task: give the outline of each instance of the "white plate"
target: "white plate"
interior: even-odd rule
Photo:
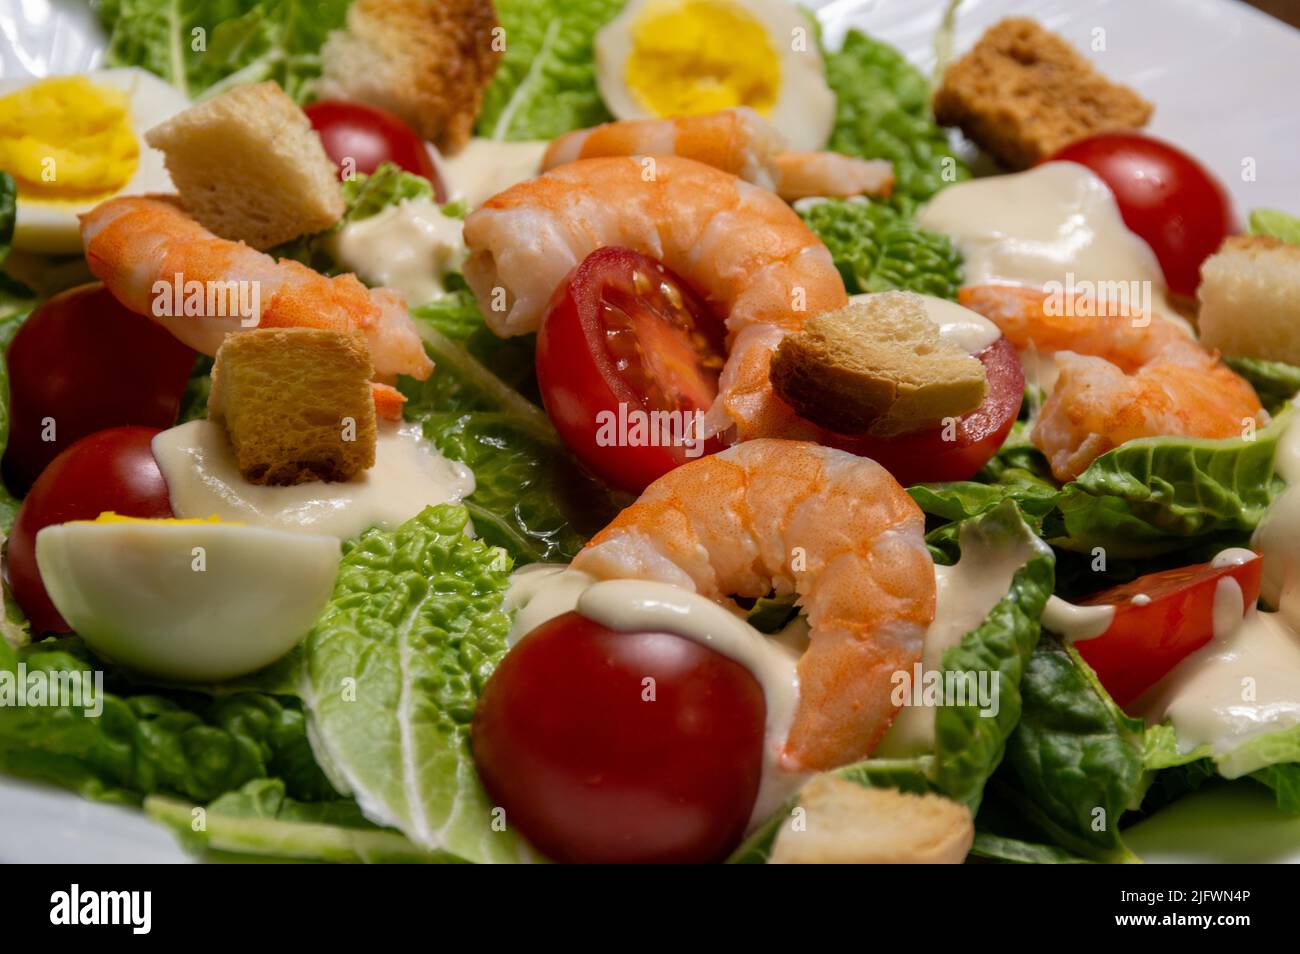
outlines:
[[[1300,32],[1234,0],[964,0],[959,12],[955,49],[964,52],[988,26],[1007,15],[1031,15],[1087,53],[1107,76],[1133,86],[1157,107],[1149,131],[1180,145],[1207,165],[1229,188],[1242,214],[1259,206],[1300,212],[1300,186],[1295,157],[1300,154],[1300,114],[1285,101],[1297,87]],[[0,779],[0,862],[155,862],[188,860],[167,832],[127,809],[89,803],[69,794]],[[1278,814],[1266,793],[1235,788],[1188,797],[1132,831],[1134,849],[1152,861],[1300,861],[1300,821]],[[86,5],[76,0],[12,0],[0,8],[0,77],[83,71],[101,64],[104,39]],[[848,28],[860,28],[898,46],[915,63],[930,72],[935,62],[933,42],[946,0],[807,0],[819,13],[828,43],[836,46]],[[1233,818],[1233,838],[1225,840],[1216,819]],[[1255,834],[1239,839],[1239,822]]]

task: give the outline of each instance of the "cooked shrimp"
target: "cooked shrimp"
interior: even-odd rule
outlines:
[[[367,289],[352,274],[329,278],[287,258],[278,261],[241,243],[221,239],[206,230],[172,202],[160,198],[126,197],[108,200],[81,217],[82,237],[90,270],[125,307],[158,321],[184,343],[207,355],[214,355],[227,334],[255,323],[261,327],[309,327],[361,332],[366,340],[376,372],[384,376],[404,374],[427,379],[433,367],[400,294],[387,289]],[[172,286],[176,281],[216,290],[235,289],[238,282],[256,283],[258,313],[245,319],[224,306],[215,314],[154,316],[154,285],[159,282]]]
[[[1151,314],[1149,324],[1141,324],[1100,301],[1102,315],[1089,315],[1084,307],[1056,309],[1070,314],[1050,315],[1045,308],[1047,297],[1041,289],[1000,285],[963,287],[958,295],[962,304],[992,320],[1018,349],[1055,355],[1056,381],[1042,407],[1030,439],[1048,458],[1058,480],[1076,478],[1098,455],[1135,438],[1169,435],[1217,438],[1240,436],[1249,419],[1261,424],[1268,420],[1252,387],[1220,361],[1217,353],[1206,351],[1178,322],[1159,314]]]
[[[768,439],[748,442],[688,463],[658,479],[576,556],[573,567],[601,578],[645,579],[676,584],[723,603],[731,596],[758,597],[773,591],[796,594],[810,625],[810,644],[798,664],[799,700],[782,761],[790,770],[824,770],[868,756],[898,712],[890,698],[894,673],[908,671],[920,658],[925,633],[935,613],[936,587],[933,563],[924,542],[924,517],[915,503],[883,468],[871,460],[816,444]]]
[[[753,110],[743,107],[731,110],[665,119],[619,121],[569,133],[554,140],[542,160],[543,171],[580,159],[622,156],[678,156],[702,162],[775,192],[788,201],[811,196],[844,197],[863,195],[889,195],[895,179],[889,161],[864,160],[829,152],[786,152],[779,134]]]
[[[790,207],[770,192],[700,162],[671,156],[657,159],[651,176],[634,158],[595,158],[569,163],[494,196],[466,219],[464,234],[470,253],[463,270],[493,331],[504,337],[536,331],[551,296],[570,270],[600,246],[622,246],[658,259],[700,294],[729,331],[729,357],[705,429],[714,433],[735,424],[742,440],[760,436],[813,437],[817,429],[801,422],[771,389],[769,370],[772,353],[782,336],[798,329],[808,316],[844,305],[848,298],[829,252]]]

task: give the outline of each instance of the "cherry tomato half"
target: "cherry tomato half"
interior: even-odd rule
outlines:
[[[34,632],[65,632],[70,629],[51,602],[40,577],[35,554],[36,533],[47,526],[75,520],[93,519],[106,511],[142,518],[172,518],[166,483],[152,453],[151,442],[158,429],[134,426],[106,429],[80,439],[58,455],[40,475],[19,508],[8,544],[6,568],[13,594],[30,621]]]
[[[662,438],[663,430],[653,431],[653,421],[672,420],[677,430],[709,408],[716,396],[726,353],[723,327],[682,280],[652,258],[624,248],[608,247],[594,251],[557,287],[539,330],[536,353],[537,378],[545,407],[565,444],[594,472],[618,487],[637,493],[659,477],[695,456],[723,449],[716,438],[694,448],[686,441]],[[656,412],[671,412],[672,418],[650,417]]]
[[[344,161],[351,160],[355,172],[369,174],[385,162],[392,162],[409,172],[426,178],[433,184],[436,201],[447,202],[447,193],[425,143],[404,121],[386,111],[358,102],[335,100],[322,100],[304,107],[304,111],[320,138],[327,154],[339,169],[339,179],[344,179]]]
[[[979,408],[959,418],[951,428],[939,427],[885,439],[866,436],[832,436],[826,443],[875,460],[883,466],[904,486],[927,481],[965,480],[974,475],[1003,444],[1019,412],[1024,392],[1023,368],[1014,348],[1004,336],[976,355],[985,367],[987,383],[985,400]]]
[[[1106,182],[1114,194],[1125,225],[1149,244],[1161,265],[1167,283],[1174,294],[1193,296],[1199,284],[1199,272],[1202,262],[1219,248],[1226,236],[1239,230],[1228,194],[1220,183],[1195,159],[1172,145],[1141,134],[1116,132],[1097,135],[1067,146],[1051,158],[1083,164]]]
[[[554,618],[526,635],[500,663],[481,696],[472,727],[472,751],[485,787],[508,820],[548,857],[561,862],[626,863],[719,861],[740,842],[756,798],[761,775],[766,708],[762,689],[746,667],[696,642],[664,632],[616,632],[573,612]]]
[[[1076,641],[1075,646],[1117,703],[1123,706],[1140,697],[1186,657],[1213,639],[1213,608],[1218,580],[1230,576],[1241,586],[1245,608],[1254,607],[1260,592],[1263,561],[1258,558],[1236,565],[1217,568],[1210,564],[1199,564],[1145,575],[1125,584],[1102,591],[1082,601],[1082,605],[1115,605],[1115,617],[1106,632],[1096,638]]]
[[[3,461],[6,483],[18,494],[26,491],[53,457],[84,436],[113,426],[134,425],[163,428],[173,425],[196,354],[154,322],[125,308],[99,283],[71,289],[46,301],[27,318],[13,339],[6,357],[9,374],[11,430]]]

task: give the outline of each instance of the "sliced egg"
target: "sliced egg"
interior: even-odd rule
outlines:
[[[110,659],[146,675],[180,681],[216,681],[254,672],[281,657],[306,635],[331,596],[341,553],[338,538],[213,521],[132,519],[107,514],[94,521],[77,521],[46,527],[37,534],[36,557],[41,576],[57,610],[92,649]]]
[[[609,110],[619,119],[641,119],[705,113],[742,106],[753,108],[779,131],[791,150],[818,150],[824,147],[834,123],[836,100],[826,81],[823,59],[805,12],[788,0],[634,0],[595,37],[595,57],[598,88]]]
[[[83,75],[0,81],[0,167],[14,177],[19,192],[13,247],[39,253],[70,253],[82,250],[77,216],[113,195],[174,191],[160,152],[144,143],[143,132],[191,105],[183,94],[153,74],[134,67],[97,70]]]

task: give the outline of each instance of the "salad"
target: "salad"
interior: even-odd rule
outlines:
[[[1276,209],[1239,210],[1194,155],[1141,131],[1160,105],[1103,75],[1067,41],[1028,17],[1003,20],[926,76],[889,45],[858,30],[828,45],[813,13],[787,0],[328,0],[307,20],[284,1],[101,0],[106,66],[77,75],[0,80],[0,291],[3,602],[0,648],[0,773],[144,811],[201,858],[363,862],[1049,863],[1134,861],[1130,828],[1202,787],[1251,787],[1300,815],[1299,429],[1292,427],[1300,381],[1300,218]],[[956,2],[939,25],[939,50],[950,47]]]

